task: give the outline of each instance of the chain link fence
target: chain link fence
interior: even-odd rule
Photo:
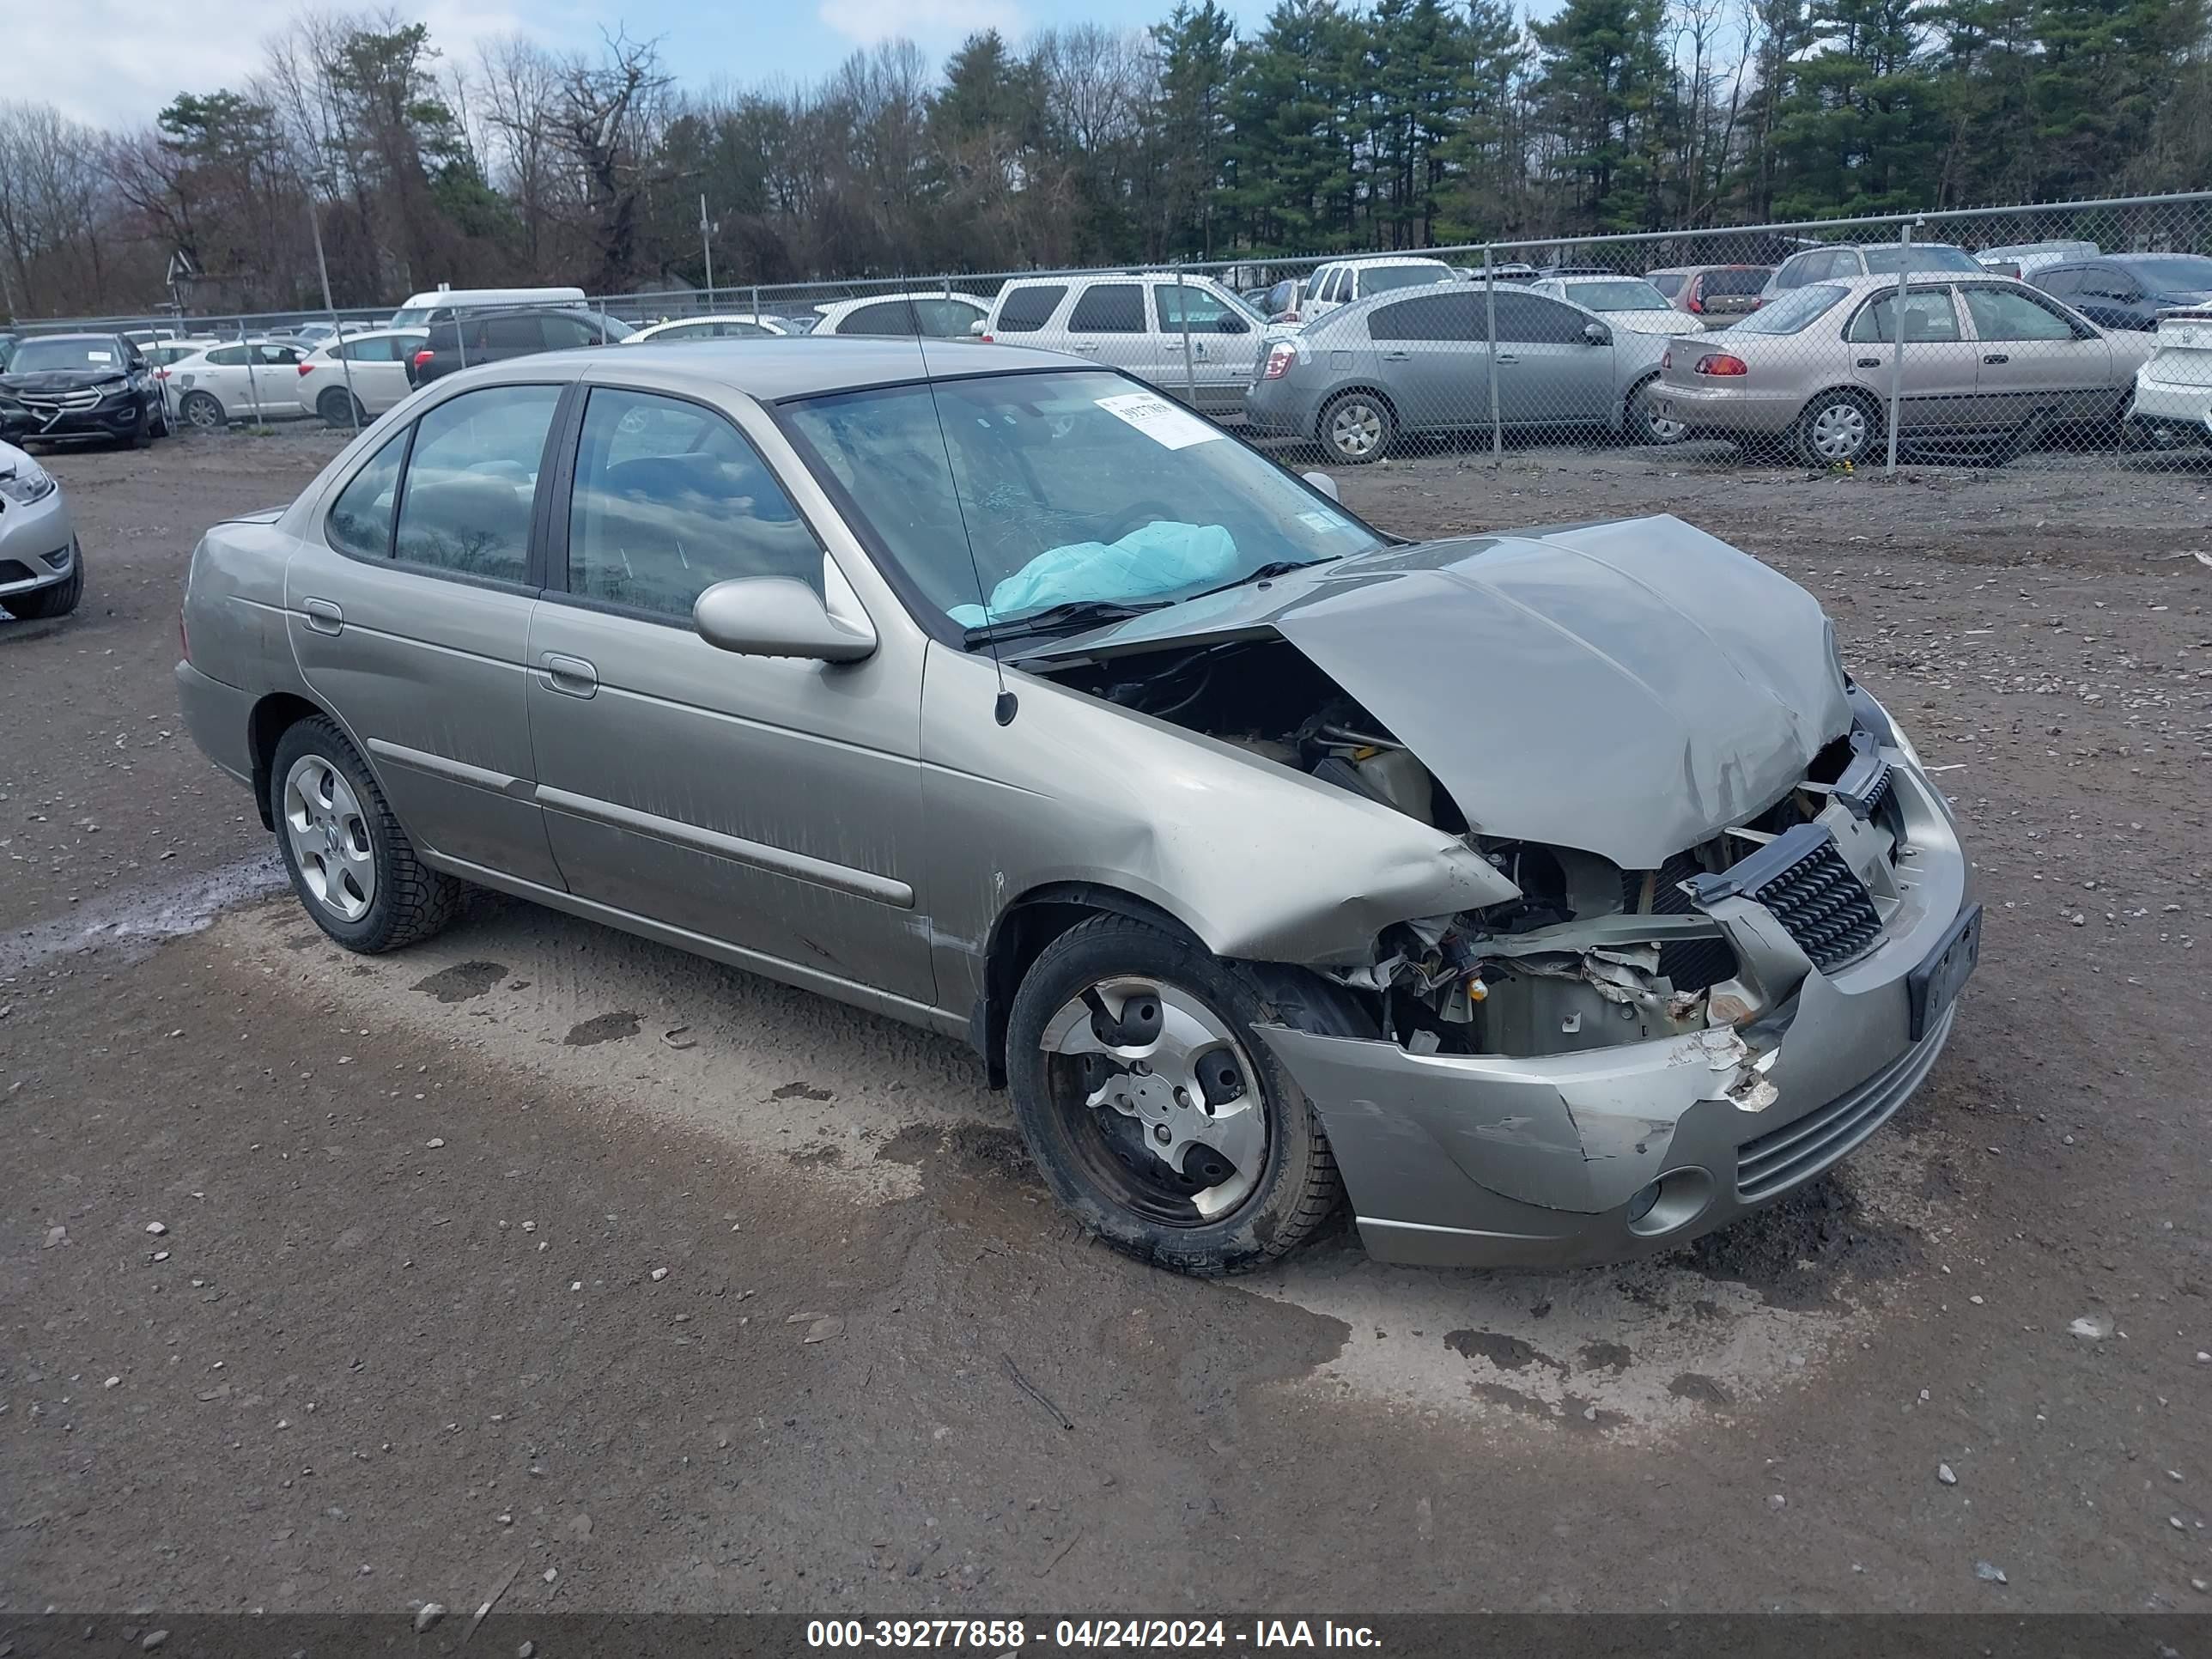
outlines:
[[[1267,443],[1346,466],[1440,453],[1492,455],[1541,446],[1644,445],[1722,461],[1841,470],[1930,461],[1992,465],[2024,460],[2141,469],[2212,465],[2212,192],[2051,205],[1306,258],[1263,257],[1168,267],[927,275],[605,295],[586,301],[605,336],[629,328],[653,339],[848,334],[986,339],[1066,352],[1121,369]],[[74,326],[162,328],[246,342],[305,325],[376,324],[379,313],[334,312],[204,319],[107,319]],[[250,417],[317,414],[253,385]],[[324,415],[355,410],[336,396]]]

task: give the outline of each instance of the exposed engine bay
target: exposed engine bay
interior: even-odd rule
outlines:
[[[1778,799],[1650,868],[1630,869],[1589,849],[1486,834],[1424,762],[1297,648],[1278,636],[1235,639],[1042,667],[1053,678],[1114,704],[1214,738],[1462,837],[1519,890],[1518,897],[1482,911],[1411,921],[1384,931],[1372,961],[1322,969],[1373,1003],[1381,1027],[1412,1052],[1534,1057],[1710,1031],[1740,1056],[1765,1046],[1743,1036],[1787,1004],[1809,960],[1826,969],[1870,947],[1898,897],[1886,874],[1901,853],[1902,827],[1869,733],[1856,728],[1832,737]],[[1784,943],[1780,961],[1744,961],[1726,928],[1691,890],[1725,915],[1729,873],[1798,828],[1820,823],[1849,834],[1866,867],[1797,860],[1783,878],[1802,917],[1808,957]],[[1512,719],[1510,702],[1490,710],[1470,703],[1468,719]],[[1772,1090],[1748,1072],[1745,1088]]]

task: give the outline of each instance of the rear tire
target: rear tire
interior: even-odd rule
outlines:
[[[1795,444],[1802,459],[1813,466],[1855,465],[1865,460],[1882,433],[1881,412],[1871,398],[1855,390],[1823,392],[1808,403],[1796,424]]]
[[[329,937],[349,951],[369,954],[398,949],[432,937],[449,925],[458,910],[461,884],[422,863],[368,769],[343,732],[329,719],[319,715],[296,722],[278,739],[270,773],[270,807],[282,859],[305,910]]]
[[[1650,446],[1668,446],[1683,441],[1688,434],[1686,424],[1658,415],[1656,405],[1658,376],[1655,374],[1640,382],[1631,391],[1626,407],[1626,428],[1635,441]]]
[[[179,415],[186,424],[197,429],[205,431],[219,430],[227,424],[225,412],[219,400],[208,392],[194,391],[186,393],[180,402]]]
[[[365,428],[369,422],[369,417],[357,398],[350,398],[343,388],[331,388],[318,399],[317,411],[326,425],[335,428],[349,429],[356,425]]]
[[[1008,1011],[1007,1072],[1019,1123],[1032,1158],[1055,1195],[1104,1243],[1141,1261],[1194,1276],[1214,1276],[1264,1267],[1304,1243],[1340,1203],[1343,1186],[1316,1113],[1254,1028],[1297,1012],[1295,994],[1266,985],[1250,967],[1218,959],[1195,942],[1127,916],[1102,915],[1079,924],[1047,946],[1027,973]],[[1096,1018],[1127,1021],[1150,1012],[1151,1037],[1117,1024],[1123,1059],[1099,1049]],[[1182,1149],[1180,1169],[1152,1149],[1173,1135]],[[1088,1102],[1106,1091],[1129,1097],[1136,1111]]]
[[[1376,393],[1349,391],[1331,399],[1320,413],[1316,438],[1327,458],[1334,463],[1353,465],[1369,464],[1383,458],[1396,443],[1397,421],[1389,404]]]
[[[68,615],[79,607],[84,584],[82,552],[80,547],[75,550],[70,574],[64,581],[0,601],[18,618],[26,621],[48,619]]]

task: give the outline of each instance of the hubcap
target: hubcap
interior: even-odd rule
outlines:
[[[1330,422],[1330,441],[1344,456],[1363,457],[1372,453],[1381,444],[1384,424],[1380,410],[1364,400],[1353,400],[1340,405],[1333,413]]]
[[[1267,1152],[1267,1106],[1255,1072],[1230,1026],[1200,1000],[1176,988],[1131,976],[1100,981],[1062,1007],[1046,1027],[1040,1046],[1072,1073],[1070,1096],[1105,1154],[1127,1176],[1120,1182],[1132,1206],[1170,1221],[1207,1222],[1236,1209],[1256,1188]]]
[[[1854,404],[1839,403],[1820,410],[1815,416],[1810,429],[1812,447],[1824,459],[1838,460],[1852,459],[1864,447],[1869,432],[1865,412]]]
[[[343,775],[322,757],[309,755],[296,762],[285,779],[283,810],[284,830],[303,882],[321,906],[341,920],[356,922],[368,913],[376,892],[375,861],[366,819],[358,800]]]
[[[1653,395],[1648,388],[1641,396],[1644,406],[1644,415],[1647,430],[1652,440],[1658,444],[1670,444],[1681,441],[1687,432],[1684,423],[1658,413],[1653,406]]]
[[[185,407],[185,414],[191,424],[204,428],[211,428],[218,423],[220,419],[220,408],[210,399],[203,397],[188,400]]]

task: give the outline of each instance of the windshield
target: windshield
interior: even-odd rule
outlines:
[[[1313,562],[1382,546],[1376,533],[1265,459],[1179,405],[1115,374],[1079,371],[997,375],[935,385],[899,386],[827,396],[783,406],[792,429],[817,475],[843,489],[878,544],[938,611],[962,627],[995,623],[1080,601],[1138,604],[1177,599],[1237,581],[1270,564]]]
[[[1729,332],[1779,335],[1798,333],[1844,298],[1848,290],[1836,286],[1816,284],[1788,291],[1729,326]]]
[[[2137,258],[2129,261],[2125,268],[2147,287],[2160,292],[2191,291],[2212,289],[2212,258],[2191,255],[2172,255],[2154,258]]]
[[[1455,273],[1446,265],[1394,265],[1363,268],[1358,272],[1359,295],[1364,296],[1397,289],[1458,280]]]
[[[1563,297],[1595,312],[1620,312],[1653,309],[1673,310],[1668,300],[1650,282],[1635,279],[1565,283],[1563,287]]]
[[[103,337],[94,339],[32,339],[22,342],[8,372],[19,374],[52,371],[106,371],[118,374],[126,372],[124,349],[116,340]]]
[[[1975,258],[1955,246],[1942,245],[1912,245],[1908,247],[1891,246],[1869,246],[1862,250],[1868,274],[1895,274],[1903,268],[1917,272],[1947,270],[1982,273],[1984,269]]]
[[[389,328],[397,329],[424,327],[431,321],[435,308],[428,307],[402,308],[395,312],[386,325]]]

